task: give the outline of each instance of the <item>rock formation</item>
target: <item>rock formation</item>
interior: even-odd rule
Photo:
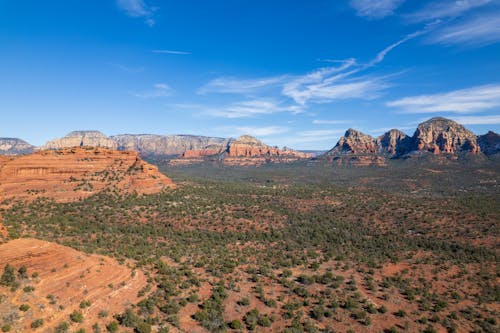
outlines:
[[[477,140],[482,152],[486,155],[489,156],[494,155],[500,153],[500,135],[494,132],[490,131],[489,132],[483,135],[478,136]]]
[[[55,149],[59,149],[75,147],[82,147],[86,146],[91,147],[99,147],[113,149],[117,149],[117,144],[112,140],[99,131],[73,131],[68,134],[64,137],[47,142],[44,146],[40,147],[41,150]]]
[[[60,201],[71,201],[92,195],[106,189],[129,193],[136,192],[140,194],[156,193],[165,188],[174,186],[172,181],[158,171],[157,167],[145,162],[139,157],[137,152],[129,151],[124,152],[104,148],[84,147],[76,147],[57,150],[49,150],[0,160],[0,193],[4,199],[12,198],[29,200],[39,197],[48,197]]]
[[[19,238],[0,245],[0,266],[3,270],[6,264],[12,265],[16,271],[22,266],[26,267],[28,276],[37,273],[36,278],[29,278],[29,284],[34,289],[29,292],[23,292],[22,288],[14,292],[9,291],[10,287],[0,286],[0,293],[2,297],[0,304],[0,313],[4,314],[15,313],[22,304],[30,304],[36,311],[36,318],[43,319],[44,325],[40,332],[61,332],[53,328],[67,320],[73,311],[82,311],[80,304],[82,300],[88,300],[92,305],[84,310],[85,320],[79,326],[89,332],[93,331],[91,325],[102,320],[100,313],[105,311],[111,317],[115,314],[122,313],[127,307],[140,301],[139,292],[148,284],[146,275],[139,269],[134,271],[125,265],[121,265],[114,259],[99,255],[84,253],[68,247],[45,241],[27,238]],[[18,316],[12,323],[11,332],[31,332],[36,331],[30,326],[34,317],[30,314]]]
[[[352,129],[348,129],[343,137],[341,137],[336,146],[322,156],[322,158],[340,165],[353,165],[357,166],[380,165],[385,165],[385,162],[383,158],[377,154],[378,150],[379,150],[376,144],[376,140],[372,137],[356,130]]]
[[[23,140],[16,138],[0,138],[0,154],[6,155],[10,155],[27,154],[32,153],[35,147]]]
[[[372,137],[356,130],[352,129],[348,129],[343,137],[341,137],[335,147],[326,154],[332,155],[353,154],[374,154],[377,152],[377,148],[375,144],[375,139]]]
[[[418,125],[418,127],[413,137],[413,149],[420,151],[428,151],[435,154],[446,153],[454,154],[464,152],[479,153],[480,149],[475,135],[463,126],[451,120],[439,117],[435,117]]]
[[[376,139],[353,129],[349,129],[334,148],[318,158],[336,162],[340,164],[367,165],[384,165],[387,158],[398,158],[408,156],[420,156],[427,153],[444,154],[453,158],[458,158],[460,154],[468,153],[477,154],[484,150],[486,155],[491,155],[500,150],[498,134],[491,132],[483,136],[477,137],[463,126],[451,120],[439,117],[435,117],[420,124],[412,137],[396,129],[388,131]]]
[[[227,145],[230,139],[188,135],[165,135],[167,136],[146,134],[138,135],[124,134],[109,137],[116,143],[119,150],[133,150],[137,151],[143,156],[149,156],[153,155],[157,156],[180,155],[190,150],[202,150],[209,146],[216,147],[223,150]]]
[[[375,144],[377,149],[377,153],[388,157],[392,157],[399,156],[406,153],[410,151],[411,148],[412,138],[408,136],[400,130],[395,129],[391,129],[391,130],[378,137],[375,141]]]

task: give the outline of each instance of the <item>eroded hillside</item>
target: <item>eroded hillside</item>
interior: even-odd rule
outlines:
[[[104,148],[82,147],[76,147],[58,150],[49,150],[27,155],[8,158],[4,157],[0,160],[0,191],[4,199],[25,199],[29,200],[40,197],[45,197],[61,201],[71,201],[86,197],[104,190],[117,191],[123,193],[154,193],[173,186],[172,180],[157,171],[157,167],[145,162],[138,156],[137,152],[112,150]]]

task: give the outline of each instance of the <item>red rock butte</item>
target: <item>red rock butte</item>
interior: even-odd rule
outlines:
[[[158,171],[157,167],[143,161],[135,151],[119,151],[105,148],[85,147],[76,147],[57,150],[46,150],[27,155],[0,159],[0,194],[2,200],[14,198],[25,200],[30,200],[40,197],[51,198],[59,202],[65,202],[72,201],[87,197],[106,189],[111,190],[115,189],[122,193],[150,194],[159,192],[166,188],[171,188],[175,186],[169,178]]]

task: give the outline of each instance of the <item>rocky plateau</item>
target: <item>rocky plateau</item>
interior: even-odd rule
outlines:
[[[158,171],[157,167],[143,161],[135,151],[118,151],[105,148],[87,147],[75,147],[56,150],[49,150],[37,152],[32,154],[0,159],[0,193],[3,199],[18,198],[16,199],[30,200],[40,197],[48,197],[61,202],[72,201],[89,196],[104,190],[116,190],[127,193],[136,192],[140,194],[156,193],[166,188],[174,186],[170,179]]]

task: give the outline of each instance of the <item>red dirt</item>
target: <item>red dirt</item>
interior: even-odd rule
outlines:
[[[26,267],[29,278],[20,280],[21,284],[20,288],[13,292],[6,287],[0,287],[0,293],[7,296],[6,300],[0,303],[0,314],[4,317],[9,314],[17,313],[20,317],[12,323],[14,332],[31,331],[30,323],[37,319],[44,319],[44,324],[42,330],[56,326],[62,322],[71,322],[69,316],[74,310],[80,311],[84,316],[84,320],[82,324],[73,323],[71,331],[81,328],[86,328],[89,332],[92,325],[97,322],[101,323],[101,328],[112,319],[113,314],[122,312],[129,306],[138,302],[138,292],[146,286],[146,276],[140,271],[133,271],[125,266],[119,264],[113,259],[103,256],[86,254],[73,249],[53,243],[34,239],[17,239],[4,244],[0,245],[0,266],[2,270],[7,263],[18,269],[22,266]],[[90,306],[82,309],[78,306],[83,299],[91,302]],[[30,304],[30,309],[26,312],[18,311],[21,304]],[[36,289],[31,292],[22,291],[26,285],[32,286]],[[108,317],[100,319],[99,314],[103,310],[109,313]],[[37,278],[32,276],[34,272],[39,274]],[[53,302],[49,299],[47,295],[52,295]]]
[[[0,160],[0,192],[5,200],[11,198],[30,200],[40,197],[48,197],[60,202],[74,201],[94,194],[106,189],[116,189],[121,192],[145,194],[156,193],[165,188],[174,186],[171,180],[159,172],[157,168],[139,158],[137,152],[127,151],[119,151],[102,148],[82,147],[59,150],[42,151],[33,154]]]

